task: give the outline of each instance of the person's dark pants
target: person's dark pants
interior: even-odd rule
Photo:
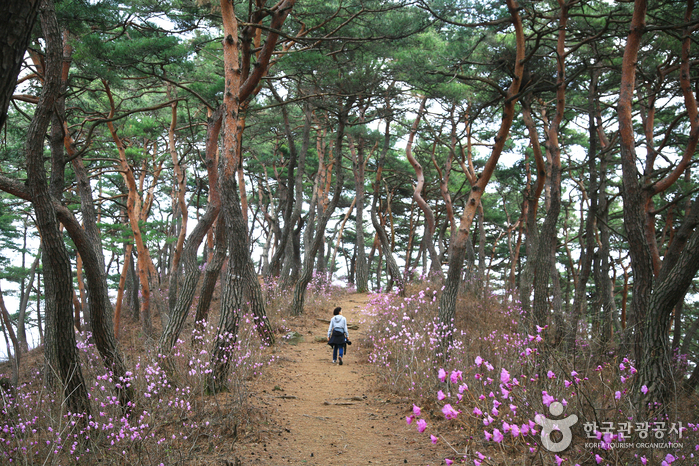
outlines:
[[[344,345],[333,345],[333,359],[335,362],[338,358],[338,348],[339,350],[339,357],[342,358],[343,356],[344,349]]]

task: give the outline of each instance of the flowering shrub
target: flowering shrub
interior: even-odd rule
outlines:
[[[133,369],[124,380],[116,380],[113,374],[107,371],[88,335],[78,345],[83,361],[83,373],[87,382],[92,414],[83,424],[84,414],[67,412],[58,397],[45,391],[42,374],[37,372],[34,378],[11,393],[3,393],[0,415],[0,464],[62,464],[92,462],[107,464],[190,464],[197,452],[207,453],[234,439],[236,433],[247,421],[249,394],[246,389],[246,382],[271,360],[263,354],[263,348],[256,338],[238,339],[230,352],[231,368],[227,382],[229,392],[213,397],[202,397],[207,378],[211,371],[210,350],[216,337],[216,326],[204,324],[191,335],[196,344],[179,340],[169,360],[171,370],[165,371],[161,365],[163,355],[147,354],[129,362]],[[116,397],[114,387],[119,384],[132,387],[137,397],[130,413],[125,415]],[[242,316],[240,335],[253,335],[255,322],[251,316]],[[177,377],[177,384],[170,380],[171,375]]]
[[[576,343],[576,354],[567,354],[546,344],[552,329],[538,327],[530,333],[520,326],[521,316],[516,304],[498,304],[497,298],[462,301],[457,309],[457,330],[446,360],[439,354],[437,342],[444,331],[437,321],[438,292],[424,286],[404,300],[394,296],[376,296],[369,311],[376,320],[371,339],[374,346],[370,358],[385,389],[409,396],[414,402],[405,420],[434,444],[443,444],[447,449],[445,462],[480,465],[518,463],[526,459],[527,464],[599,464],[603,465],[632,464],[696,464],[697,432],[699,428],[690,413],[677,410],[662,417],[643,419],[633,410],[632,391],[637,371],[630,359],[612,354],[595,355],[586,339]]]

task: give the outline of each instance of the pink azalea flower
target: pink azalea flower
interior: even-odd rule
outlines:
[[[437,396],[438,400],[440,401],[445,399],[446,397],[442,390],[439,390]]]
[[[644,384],[641,388],[642,393],[645,394],[648,392],[648,387]]]
[[[446,458],[445,461],[446,464],[448,465],[452,465],[453,463],[454,462],[450,459]]]
[[[561,466],[561,465],[564,461],[564,459],[559,457],[558,455],[555,455],[555,460],[557,464],[557,466]]]
[[[603,459],[599,454],[595,454],[595,459],[598,465],[599,464],[603,461]]]
[[[493,434],[493,440],[496,442],[500,443],[504,439],[503,435],[498,429],[494,429]]]
[[[620,391],[616,391],[615,394],[615,399],[620,400],[621,398],[621,393]]]
[[[547,393],[546,391],[542,391],[542,396],[543,404],[548,407],[549,406],[555,401],[555,398]]]
[[[642,464],[645,465],[646,465],[648,460],[647,459],[645,456],[642,456],[641,459]]]
[[[491,434],[486,430],[484,430],[485,437],[486,441],[490,441],[492,438],[492,434]]]
[[[547,376],[549,379],[553,379],[557,377],[556,376],[554,372],[550,370],[547,372]]]
[[[443,382],[446,380],[448,374],[444,369],[440,368],[438,372],[438,377],[442,383]]]
[[[457,371],[459,370],[455,371],[452,371],[450,377],[450,381],[454,384],[456,384],[462,377],[462,371]]]
[[[409,416],[407,417],[406,418],[406,422],[409,426],[410,425],[413,419],[413,416]]]
[[[482,416],[483,413],[482,412],[478,407],[474,407],[473,412],[474,415],[478,416]]]
[[[438,441],[438,437],[437,437],[433,435],[430,436],[431,442],[432,444],[436,444]]]
[[[427,424],[425,420],[423,419],[419,419],[417,422],[417,428],[418,432],[423,433],[426,428]]]
[[[668,453],[665,458],[665,461],[669,464],[675,461],[676,461],[676,459],[673,455]]]
[[[478,367],[479,366],[483,363],[483,359],[479,356],[478,355],[475,359],[475,363]]]
[[[494,367],[488,362],[486,362],[485,365],[488,371],[490,371],[494,370]]]
[[[508,371],[504,368],[502,368],[500,376],[500,379],[503,384],[507,384],[510,380],[510,375]]]
[[[413,414],[416,416],[420,416],[421,412],[421,408],[413,404]]]
[[[515,424],[514,424],[510,426],[510,431],[513,437],[517,437],[520,435],[520,431],[519,427]]]
[[[442,409],[443,414],[444,414],[446,419],[450,420],[451,419],[455,419],[458,415],[458,411],[455,410],[450,404],[446,404]]]

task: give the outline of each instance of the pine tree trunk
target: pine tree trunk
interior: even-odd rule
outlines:
[[[514,66],[514,78],[507,92],[507,99],[504,106],[502,122],[499,130],[490,156],[477,182],[473,185],[461,219],[459,230],[456,236],[452,238],[451,253],[449,260],[448,271],[440,300],[439,318],[445,330],[441,344],[441,348],[437,351],[439,357],[446,357],[452,338],[454,327],[456,298],[459,290],[462,268],[466,250],[466,244],[469,239],[469,231],[476,213],[482,195],[503,150],[514,116],[516,99],[522,79],[525,42],[522,24],[519,14],[519,6],[515,0],[507,0],[507,5],[514,24],[517,50]]]
[[[8,1],[0,2],[0,129],[2,129],[6,120],[7,111],[16,85],[17,79],[31,35],[36,18],[40,0],[29,0],[25,1]]]
[[[28,186],[35,212],[37,227],[42,237],[44,274],[46,321],[45,359],[47,364],[45,374],[49,386],[60,389],[70,412],[85,413],[82,423],[86,424],[91,409],[78,355],[73,325],[72,306],[72,276],[70,259],[60,231],[56,213],[49,193],[43,158],[43,143],[55,101],[59,97],[62,51],[60,34],[52,1],[44,0],[40,9],[40,15],[47,46],[44,88],[31,123],[28,129],[26,146]]]
[[[195,318],[195,323],[200,327],[202,322],[208,321],[210,308],[216,284],[218,280],[221,270],[226,259],[228,246],[225,222],[220,215],[216,225],[214,252],[209,263],[207,265],[205,271],[196,311]]]
[[[169,354],[178,339],[187,317],[195,295],[200,275],[200,269],[197,260],[197,252],[207,233],[220,215],[221,205],[218,183],[218,171],[215,158],[218,138],[222,122],[222,108],[219,108],[209,119],[207,132],[206,149],[206,162],[210,188],[210,196],[208,208],[191,233],[184,246],[181,259],[185,268],[185,275],[176,300],[171,300],[175,305],[170,314],[170,318],[161,335],[159,345],[161,354]]]

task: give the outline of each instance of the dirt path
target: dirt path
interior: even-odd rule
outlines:
[[[405,417],[409,412],[405,400],[396,399],[372,389],[370,366],[362,359],[361,342],[368,326],[361,311],[368,303],[370,297],[364,293],[345,296],[337,305],[341,306],[349,324],[359,324],[359,330],[350,330],[351,345],[342,367],[332,363],[332,351],[326,343],[316,341],[316,337],[327,338],[327,323],[317,322],[311,327],[297,330],[304,335],[303,341],[294,346],[286,344],[282,348],[281,360],[265,372],[255,384],[254,404],[269,413],[269,424],[263,427],[257,438],[241,442],[236,449],[236,455],[243,465],[400,465],[404,464],[421,465],[442,463],[425,434],[418,434],[414,426],[406,426]],[[327,320],[332,316],[329,310]]]

